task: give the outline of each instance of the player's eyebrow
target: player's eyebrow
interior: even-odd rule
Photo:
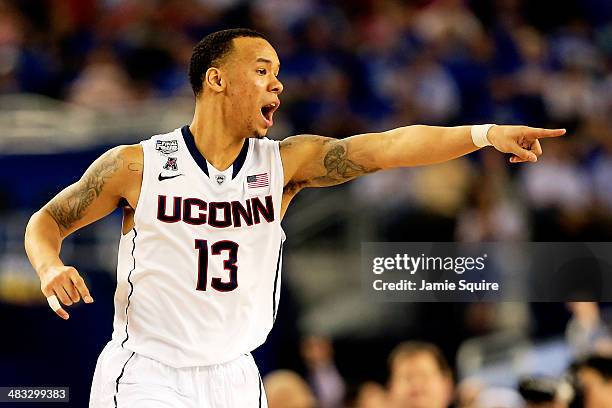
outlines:
[[[258,57],[256,60],[256,62],[261,62],[266,63],[272,65],[273,65],[273,62],[269,59],[262,57]],[[280,64],[279,62],[278,67],[280,70]]]

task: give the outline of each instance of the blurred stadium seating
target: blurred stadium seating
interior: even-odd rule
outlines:
[[[612,233],[612,2],[604,0],[463,0],[288,0],[45,0],[0,0],[0,185],[0,327],[0,385],[69,385],[74,406],[85,406],[97,354],[110,338],[119,213],[78,233],[64,243],[63,258],[87,276],[96,304],[76,307],[73,319],[62,323],[48,309],[22,247],[23,233],[27,217],[63,187],[76,179],[93,159],[112,145],[135,142],[189,123],[193,107],[186,69],[193,45],[204,35],[221,28],[247,26],[265,33],[279,52],[284,92],[270,137],[279,139],[302,132],[338,137],[410,124],[454,125],[491,122],[568,128],[570,136],[547,144],[544,158],[534,166],[510,166],[504,156],[488,150],[443,165],[378,173],[334,189],[305,191],[298,197],[283,223],[288,236],[279,319],[270,339],[256,354],[263,374],[282,367],[308,373],[300,355],[300,337],[313,333],[333,338],[337,368],[349,385],[371,380],[385,383],[387,354],[396,343],[409,338],[438,343],[451,362],[459,378],[481,375],[495,381],[491,385],[514,386],[519,374],[542,372],[559,376],[577,352],[589,351],[608,338],[605,305],[595,329],[579,325],[586,312],[572,314],[562,304],[369,304],[362,296],[358,272],[360,241],[611,241]]]

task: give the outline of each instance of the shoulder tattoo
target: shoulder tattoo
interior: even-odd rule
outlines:
[[[108,157],[104,157],[97,163],[87,170],[81,179],[73,187],[66,191],[65,195],[61,194],[50,202],[48,207],[48,211],[60,227],[64,230],[70,229],[74,223],[82,218],[86,210],[94,200],[95,198],[99,197],[106,183],[123,165],[123,160],[118,152],[112,152]]]

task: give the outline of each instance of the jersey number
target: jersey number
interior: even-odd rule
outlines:
[[[223,282],[221,278],[215,277],[211,279],[211,286],[215,289],[222,292],[228,292],[238,288],[237,274],[238,270],[237,259],[239,245],[232,241],[223,240],[214,243],[211,247],[211,255],[220,255],[222,251],[228,251],[229,257],[223,263],[225,270],[229,272],[229,282]],[[207,240],[201,240],[195,239],[195,249],[198,250],[198,279],[196,289],[204,292],[207,288],[208,279],[207,275],[208,269],[208,244]]]

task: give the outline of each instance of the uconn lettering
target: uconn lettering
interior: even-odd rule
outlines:
[[[269,223],[274,222],[274,211],[272,195],[265,196],[264,203],[257,197],[249,198],[243,203],[238,201],[226,202],[206,202],[197,198],[190,198],[174,197],[168,198],[164,195],[158,195],[158,202],[157,217],[161,222],[172,223],[181,221],[193,225],[202,225],[207,224],[217,228],[240,227],[244,225],[249,226],[265,221]]]

